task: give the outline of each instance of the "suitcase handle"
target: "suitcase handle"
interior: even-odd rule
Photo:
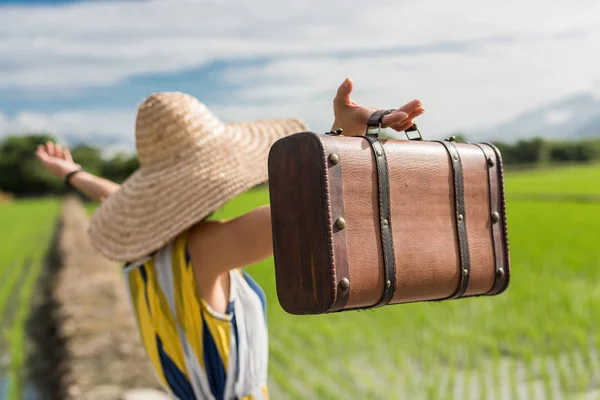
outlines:
[[[369,118],[367,122],[367,127],[365,132],[365,136],[371,136],[378,137],[381,130],[382,124],[382,120],[384,116],[396,111],[396,109],[391,109],[387,110],[379,110],[374,112]],[[404,131],[406,135],[408,140],[423,140],[422,135],[418,129],[417,125],[414,122],[411,126]],[[328,135],[337,136],[341,135],[343,131],[341,128],[336,129],[338,130],[327,132]],[[407,132],[417,131],[420,137],[411,138]],[[373,133],[369,133],[369,127],[378,127],[377,132]]]
[[[373,113],[369,118],[367,122],[367,127],[365,132],[365,136],[373,136],[378,137],[381,130],[382,124],[382,120],[384,116],[396,111],[396,109],[390,109],[386,110],[378,110]],[[409,128],[404,131],[406,135],[408,140],[424,140],[416,124],[413,123]],[[419,137],[411,138],[407,132],[418,131]],[[372,127],[378,127],[377,133],[369,133],[369,129]]]

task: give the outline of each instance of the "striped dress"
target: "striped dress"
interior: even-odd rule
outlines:
[[[228,400],[233,399],[268,399],[267,382],[268,340],[266,321],[266,306],[264,292],[246,272],[240,269],[230,271],[230,299],[226,313],[217,313],[198,294],[187,248],[187,231],[181,234],[170,243],[146,259],[127,264],[124,269],[126,286],[142,340],[159,382],[173,396],[181,400],[192,399]]]

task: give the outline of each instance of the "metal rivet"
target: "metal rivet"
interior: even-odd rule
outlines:
[[[488,166],[492,167],[493,166],[495,165],[495,161],[491,158],[488,158],[487,161]]]
[[[463,221],[464,217],[462,214],[459,214],[457,218],[459,222],[462,221]]]
[[[383,221],[383,225],[386,226],[387,226],[389,222],[387,221],[389,220],[385,219]]]
[[[391,282],[390,280],[386,280],[386,288],[389,288],[391,286]]]
[[[333,153],[332,152],[329,156],[329,159],[331,163],[335,165],[336,164],[339,162],[339,156],[337,154]]]
[[[344,218],[342,217],[341,217],[337,219],[335,223],[338,228],[340,229],[344,229],[346,226],[346,222]]]
[[[462,272],[463,276],[467,276],[469,273],[470,272],[466,269],[462,269],[464,270]]]
[[[381,157],[383,155],[382,151],[379,150],[376,152],[377,156]]]
[[[497,271],[497,273],[496,273],[498,278],[501,278],[504,274],[504,270],[503,268],[499,268]]]
[[[500,220],[500,217],[498,212],[493,212],[491,216],[493,222],[496,223]]]
[[[350,284],[348,278],[342,278],[340,281],[339,285],[342,290],[347,290],[349,288]]]
[[[459,158],[458,154],[454,154],[453,158],[455,159],[453,160],[458,160]]]

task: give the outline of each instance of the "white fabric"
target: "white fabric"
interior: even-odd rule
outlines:
[[[257,400],[264,400],[265,396],[261,388],[267,384],[268,357],[268,333],[261,300],[239,271],[230,271],[230,299],[233,303],[234,313],[237,324],[239,354],[236,350],[236,341],[233,329],[231,335],[230,357],[228,363],[225,399],[229,400],[251,395]],[[184,353],[184,359],[195,395],[198,399],[215,400],[211,392],[207,375],[203,370],[183,330],[177,314],[175,303],[172,262],[173,243],[169,243],[155,254],[154,258],[157,277],[157,281],[166,297],[172,313],[175,318],[179,335]],[[129,265],[125,269],[125,274],[144,264],[148,258]],[[236,357],[239,357],[239,370],[235,371],[238,364]]]

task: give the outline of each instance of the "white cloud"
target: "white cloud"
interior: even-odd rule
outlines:
[[[423,100],[427,113],[422,120],[423,134],[436,135],[464,127],[483,126],[504,121],[533,106],[576,92],[589,90],[600,78],[600,3],[594,0],[559,2],[513,0],[492,2],[469,0],[442,2],[433,0],[381,1],[371,6],[360,0],[279,2],[274,0],[236,1],[85,2],[49,7],[4,6],[0,13],[0,90],[43,92],[45,96],[115,84],[140,74],[173,72],[202,66],[213,60],[274,58],[262,67],[234,67],[223,72],[226,80],[245,87],[227,106],[214,109],[224,119],[243,119],[297,114],[320,130],[329,128],[331,117],[330,98],[345,75],[355,78],[357,101],[390,108],[416,97]],[[47,114],[23,113],[1,123],[9,128],[35,126],[58,131],[73,131],[82,134],[131,133],[135,104],[128,110],[73,110]],[[338,59],[337,53],[350,53],[356,56]],[[394,48],[397,54],[376,55]]]
[[[46,132],[54,134],[63,139],[67,137],[73,140],[84,140],[90,136],[105,136],[132,146],[134,140],[135,108],[130,110],[99,109],[89,110],[67,110],[53,113],[31,112],[26,111],[18,113],[13,117],[9,117],[0,113],[0,136],[5,135],[30,133],[35,132]]]

